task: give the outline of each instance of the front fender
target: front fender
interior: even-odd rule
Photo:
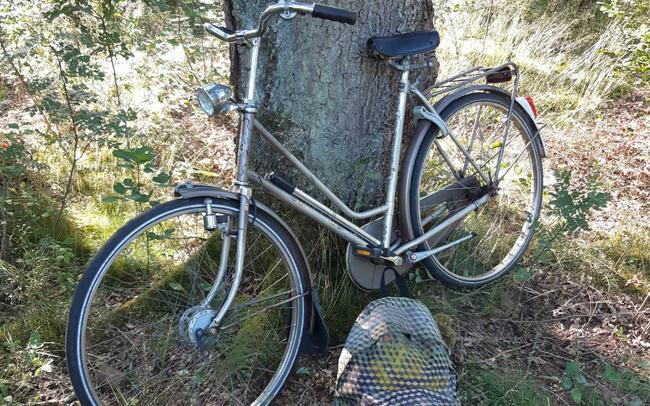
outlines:
[[[329,345],[329,332],[323,316],[316,290],[312,285],[313,274],[303,248],[296,236],[286,222],[267,206],[254,200],[255,208],[264,212],[270,216],[286,229],[295,241],[308,268],[304,283],[308,285],[302,287],[304,292],[309,292],[308,298],[308,306],[312,307],[311,316],[311,320],[308,321],[308,334],[303,334],[301,349],[302,352],[326,352]],[[194,184],[187,182],[177,186],[174,191],[175,196],[182,199],[200,198],[202,197],[219,198],[239,201],[240,194],[210,185]]]

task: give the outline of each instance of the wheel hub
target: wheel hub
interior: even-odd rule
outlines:
[[[200,348],[204,348],[209,343],[208,340],[210,336],[208,333],[208,328],[216,316],[217,312],[200,306],[196,306],[188,309],[184,312],[179,321],[179,332],[180,336],[184,341]]]

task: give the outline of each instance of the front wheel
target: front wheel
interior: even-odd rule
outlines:
[[[209,326],[213,312],[219,309],[232,283],[236,244],[230,244],[222,287],[207,306],[203,303],[219,273],[221,253],[225,241],[220,232],[207,232],[203,225],[206,203],[201,197],[162,204],[144,213],[121,228],[98,253],[81,279],[73,300],[67,327],[66,346],[68,368],[75,391],[82,404],[126,405],[187,404],[266,404],[278,393],[296,361],[305,324],[310,316],[304,289],[308,277],[306,264],[297,244],[285,228],[264,211],[257,209],[251,214],[242,279],[236,298],[218,329],[210,334],[197,326]],[[223,219],[230,219],[236,225],[239,203],[232,200],[211,198],[211,208]]]
[[[473,211],[460,221],[451,224],[418,248],[424,250],[451,244],[450,248],[424,260],[424,265],[431,275],[449,285],[459,287],[478,287],[494,281],[510,271],[522,257],[530,243],[541,208],[543,182],[541,156],[538,145],[534,139],[536,131],[525,111],[515,102],[508,136],[500,163],[499,159],[511,98],[493,93],[472,93],[458,98],[441,111],[440,115],[458,141],[470,154],[474,164],[464,155],[449,136],[441,139],[437,127],[432,126],[426,135],[417,154],[409,190],[411,224],[416,238],[440,224],[457,212],[485,195],[490,196],[487,204]],[[475,166],[484,173],[481,177]],[[445,189],[447,194],[435,192]]]

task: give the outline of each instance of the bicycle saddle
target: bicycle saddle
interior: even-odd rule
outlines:
[[[370,56],[378,59],[382,59],[404,57],[411,55],[426,53],[434,51],[440,45],[440,37],[438,31],[432,31],[414,32],[383,37],[373,37],[368,40],[367,45],[367,50]]]

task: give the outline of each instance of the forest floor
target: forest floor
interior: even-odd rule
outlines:
[[[432,281],[410,285],[415,297],[427,304],[437,318],[449,343],[459,379],[459,391],[463,403],[488,405],[581,404],[598,405],[621,404],[638,406],[650,404],[650,234],[648,216],[650,212],[650,92],[646,91],[609,104],[600,115],[568,130],[550,128],[546,133],[550,156],[545,169],[563,167],[573,170],[572,182],[579,186],[598,172],[605,189],[611,191],[608,206],[591,217],[592,231],[584,232],[554,248],[555,261],[536,267],[530,280],[521,283],[508,278],[485,288],[473,291],[455,291]],[[13,399],[26,403],[71,404],[75,398],[65,371],[60,343],[36,343],[21,355],[40,360],[39,373],[25,379],[12,393]],[[336,342],[325,355],[304,355],[276,404],[307,405],[331,404],[342,343]],[[344,338],[351,325],[330,319],[332,332]]]
[[[550,156],[546,163],[547,172],[560,167],[572,170],[574,186],[588,183],[598,173],[603,187],[611,192],[608,206],[590,216],[592,230],[566,240],[554,249],[555,261],[536,267],[530,280],[521,283],[508,278],[483,289],[462,292],[446,288],[433,281],[410,285],[415,297],[428,305],[445,331],[459,379],[460,396],[464,404],[525,405],[535,404],[650,405],[650,220],[650,92],[646,91],[610,103],[591,119],[567,129],[551,128],[545,133]],[[14,399],[26,403],[71,404],[75,398],[65,371],[61,344],[33,342],[20,355],[40,364],[32,377],[16,380],[23,382],[11,392]],[[327,354],[303,356],[276,404],[317,405],[332,403],[341,343],[337,341]],[[329,319],[335,336],[344,337],[351,325]],[[9,383],[0,380],[0,390]],[[0,310],[4,299],[0,291]]]
[[[547,173],[559,168],[572,170],[572,187],[590,184],[595,175],[610,194],[608,206],[589,217],[592,230],[564,240],[553,249],[554,261],[536,266],[530,280],[517,283],[510,277],[483,289],[463,292],[445,288],[434,280],[410,285],[414,296],[428,305],[445,331],[458,375],[461,398],[465,404],[523,405],[572,404],[607,405],[611,404],[650,405],[650,198],[650,91],[646,90],[623,99],[612,101],[591,117],[576,124],[548,128],[545,134],[550,155],[545,165]],[[9,387],[13,399],[25,403],[71,404],[75,399],[65,368],[62,343],[42,342],[40,336],[32,336],[29,343],[13,347],[12,337],[2,337],[9,352],[15,351],[15,370],[28,370],[22,363],[29,362],[36,370],[11,382],[0,379],[0,405]],[[276,404],[317,405],[332,403],[341,343],[336,341],[327,354],[304,356]],[[41,316],[44,330],[62,320],[67,308],[44,308],[42,314],[29,313],[30,303],[26,303],[23,318]],[[221,156],[224,161],[232,162],[232,152],[223,152],[233,145],[221,138],[199,151]],[[344,337],[351,326],[347,321],[329,320],[333,335]],[[16,311],[4,305],[9,302],[7,294],[0,289],[0,322],[3,311]],[[228,164],[215,164],[214,171],[226,177]],[[351,308],[351,321],[359,309]],[[9,292],[19,287],[3,286]],[[345,269],[329,269],[342,274]]]
[[[583,253],[537,269],[530,281],[517,283],[510,279],[481,290],[465,292],[452,291],[432,281],[426,287],[416,286],[414,296],[428,304],[434,313],[451,319],[451,352],[458,373],[461,398],[465,404],[611,404],[650,405],[650,275],[650,220],[650,92],[645,91],[609,104],[601,117],[567,131],[552,129],[547,133],[550,158],[546,168],[562,166],[571,170],[578,185],[585,182],[597,172],[601,174],[611,195],[608,206],[591,217],[592,231],[567,244]],[[341,344],[324,355],[304,357],[296,374],[288,383],[279,403],[312,405],[332,403]],[[607,258],[630,265],[612,270],[606,264]]]

